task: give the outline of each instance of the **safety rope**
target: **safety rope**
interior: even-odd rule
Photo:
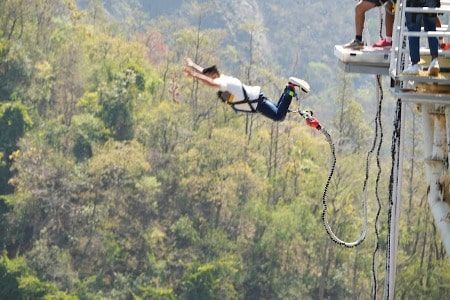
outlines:
[[[330,170],[325,186],[322,198],[323,208],[322,212],[322,216],[323,224],[331,240],[337,244],[344,246],[348,248],[352,248],[357,246],[361,244],[364,240],[366,236],[367,232],[367,225],[368,221],[367,214],[367,192],[365,192],[364,199],[362,203],[363,209],[363,217],[364,221],[363,228],[358,239],[352,242],[347,242],[342,240],[338,238],[332,230],[329,224],[328,219],[327,212],[328,208],[327,201],[327,194],[330,183],[335,170],[336,162],[335,146],[330,135],[325,128],[320,128],[319,130],[325,137],[330,147],[332,159]],[[368,177],[369,172],[366,170],[366,182]]]
[[[379,9],[379,17],[380,21],[379,34],[380,39],[384,38],[383,37],[383,33],[382,31],[383,25],[383,14],[382,10],[384,6],[380,6]]]
[[[378,170],[375,185],[375,192],[377,203],[377,211],[374,224],[376,238],[376,242],[374,251],[372,257],[372,266],[373,288],[372,293],[373,299],[377,299],[377,287],[376,264],[376,255],[379,249],[379,242],[380,238],[379,229],[379,218],[381,214],[381,204],[379,186],[379,182],[381,178],[381,171],[382,173],[380,158],[380,154],[383,141],[383,130],[381,117],[382,103],[384,98],[384,94],[380,75],[376,76],[377,83],[378,105],[377,113],[375,119],[375,132],[374,145],[378,139],[378,144],[376,157],[377,167]]]
[[[376,181],[376,196],[378,203],[378,210],[375,224],[377,224],[381,209],[381,203],[379,193],[379,183],[381,176],[381,165],[379,157],[383,140],[381,116],[382,103],[384,98],[380,75],[378,75],[377,79],[379,98],[378,106],[375,121],[375,134],[371,149],[369,151],[366,158],[366,164],[365,177],[363,185],[363,199],[362,204],[363,210],[362,214],[363,218],[363,227],[359,236],[358,239],[352,242],[346,242],[337,237],[329,225],[327,210],[328,212],[328,191],[336,166],[336,155],[335,146],[331,137],[327,130],[321,126],[318,120],[312,116],[312,111],[296,111],[297,112],[306,119],[308,125],[320,131],[324,136],[330,147],[331,157],[331,164],[329,174],[324,189],[322,197],[322,202],[323,206],[322,215],[323,224],[331,240],[337,244],[350,248],[356,247],[364,241],[367,234],[368,220],[367,205],[368,183],[370,171],[370,159],[377,147],[377,163],[378,171]],[[375,230],[377,235],[377,249],[379,244],[378,240],[379,238],[378,228],[376,226]],[[374,274],[374,280],[376,284],[376,277]],[[375,269],[373,261],[373,270]]]
[[[388,276],[391,267],[390,264],[390,251],[391,245],[390,241],[391,229],[391,224],[393,205],[394,181],[398,181],[398,177],[396,178],[395,174],[395,170],[399,170],[399,154],[400,142],[401,122],[402,104],[401,99],[398,99],[394,122],[394,128],[392,136],[391,155],[392,165],[389,184],[388,212],[387,229],[386,265],[385,272],[386,276]],[[387,279],[385,289],[385,299],[390,299],[390,283]]]

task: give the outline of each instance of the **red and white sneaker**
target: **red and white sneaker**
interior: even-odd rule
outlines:
[[[392,46],[392,41],[389,41],[385,38],[383,38],[379,40],[374,44],[373,43],[373,47],[382,48],[387,48]]]
[[[297,87],[303,91],[303,92],[308,93],[310,92],[310,85],[305,81],[301,79],[294,77],[289,77],[289,81],[288,84]]]

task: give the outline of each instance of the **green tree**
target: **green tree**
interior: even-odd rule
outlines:
[[[0,258],[0,298],[5,299],[75,299],[75,297],[66,293],[59,291],[55,285],[49,282],[39,280],[33,273],[23,257],[13,259],[9,259],[4,252]]]
[[[109,84],[100,90],[99,103],[101,108],[99,115],[116,140],[129,140],[133,138],[134,134],[134,116],[133,112],[136,99],[136,94],[138,90],[143,88],[143,84],[144,80],[141,74],[132,69],[127,69],[123,74],[113,78]]]
[[[17,102],[6,103],[0,105],[0,153],[2,153],[0,165],[0,195],[8,194],[13,191],[13,187],[8,182],[12,176],[10,169],[11,165],[10,155],[18,149],[18,141],[25,133],[26,129],[31,126],[31,120],[25,107]]]
[[[80,212],[80,195],[86,190],[85,179],[75,167],[74,160],[46,144],[38,137],[30,135],[20,141],[21,151],[14,155],[14,163],[12,168],[15,174],[11,180],[16,189],[16,193],[10,202],[14,207],[12,218],[10,239],[14,241],[11,249],[28,249],[38,239],[40,235],[45,233],[50,244],[65,248],[72,246],[75,227],[82,219]]]
[[[96,269],[101,268],[104,273],[120,272],[138,274],[147,270],[147,254],[149,250],[145,235],[151,225],[154,214],[154,210],[157,206],[156,198],[159,191],[159,182],[150,175],[151,165],[146,161],[144,147],[136,142],[116,142],[110,141],[100,148],[94,157],[89,161],[88,172],[93,189],[91,196],[87,199],[89,204],[86,212],[89,219],[83,239],[79,239],[80,261],[88,274],[96,274]],[[90,260],[97,257],[102,259]]]
[[[104,143],[109,135],[109,132],[106,128],[103,122],[98,118],[90,114],[81,114],[73,117],[69,131],[69,133],[73,138],[73,142],[72,151],[75,158],[78,162],[80,162],[90,158],[93,156],[93,148],[96,144],[100,143]]]
[[[187,275],[183,284],[185,291],[182,295],[183,299],[235,299],[237,296],[236,285],[237,281],[236,281],[239,270],[235,263],[235,259],[231,257],[225,257],[219,260],[195,266],[193,266],[191,271]]]

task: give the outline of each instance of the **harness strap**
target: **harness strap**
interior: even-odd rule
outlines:
[[[235,111],[241,112],[256,113],[257,111],[253,104],[257,103],[260,101],[259,98],[254,100],[250,100],[244,86],[242,86],[243,96],[244,94],[244,99],[240,101],[236,101],[231,103],[229,103]],[[248,110],[237,108],[237,105],[241,105],[242,104],[247,104],[249,108],[249,110]]]

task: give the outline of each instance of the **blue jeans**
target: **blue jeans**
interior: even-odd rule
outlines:
[[[262,94],[261,94],[260,98],[260,102],[259,102],[256,110],[263,115],[275,121],[280,121],[284,120],[288,111],[292,98],[295,94],[295,92],[291,87],[286,87],[277,104],[276,105],[269,99]]]
[[[430,16],[428,14],[414,13],[406,13],[406,24],[409,31],[414,32],[412,31],[419,32],[421,29],[422,20],[423,22],[425,31],[436,31],[436,15]],[[412,64],[417,64],[420,60],[420,42],[419,37],[408,37],[409,41],[410,55]],[[428,42],[432,58],[436,58],[438,55],[438,39],[435,37],[428,37]]]

